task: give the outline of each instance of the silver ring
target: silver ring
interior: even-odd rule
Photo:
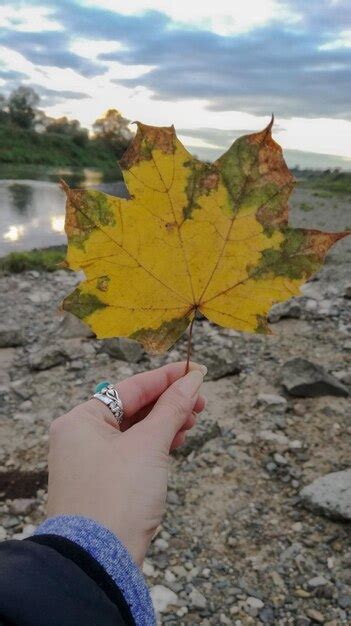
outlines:
[[[94,394],[92,397],[97,399],[104,403],[110,409],[114,416],[118,424],[121,425],[124,415],[124,411],[122,401],[117,391],[112,384],[109,384],[99,392]]]

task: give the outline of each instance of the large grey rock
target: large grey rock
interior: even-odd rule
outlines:
[[[140,361],[143,355],[143,348],[138,342],[130,340],[126,338],[120,337],[122,338],[113,338],[104,340],[102,346],[101,350],[108,353],[112,357],[124,361],[132,363],[136,363]]]
[[[351,469],[338,472],[334,472],[318,478],[310,484],[302,489],[300,496],[306,507],[312,510],[331,518],[351,521]]]
[[[20,346],[25,343],[24,334],[22,330],[17,324],[11,323],[4,323],[0,324],[0,348],[6,348]]]
[[[274,305],[271,309],[268,315],[268,319],[270,323],[277,323],[280,319],[291,318],[300,318],[302,310],[301,305],[298,301],[294,299],[287,300],[288,301]]]
[[[70,313],[66,312],[62,319],[60,324],[59,329],[60,336],[66,339],[77,338],[91,338],[95,336],[91,329],[78,318],[74,315]]]
[[[48,346],[48,347],[38,350],[30,355],[29,360],[29,365],[31,369],[36,370],[46,370],[64,363],[68,360],[68,355],[64,349],[56,346]]]
[[[326,395],[330,395],[347,397],[349,393],[348,389],[333,376],[329,374],[320,366],[303,358],[297,357],[288,361],[283,365],[281,373],[282,384],[285,389],[290,395],[302,397],[314,397]]]
[[[242,368],[237,359],[233,348],[220,348],[216,347],[205,348],[201,353],[198,358],[201,363],[207,367],[208,371],[206,379],[209,380],[217,380],[226,376],[235,375],[241,372]],[[196,355],[194,355],[195,361],[196,359]]]

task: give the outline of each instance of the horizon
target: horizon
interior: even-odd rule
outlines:
[[[313,0],[307,5],[301,0],[241,0],[234,6],[227,0],[217,0],[215,17],[208,7],[164,0],[131,0],[126,4],[116,0],[61,0],[59,7],[51,0],[15,0],[10,3],[5,0],[0,12],[0,50],[2,61],[0,72],[0,91],[6,95],[19,85],[32,86],[41,98],[40,108],[53,117],[65,116],[79,120],[83,127],[91,128],[93,121],[109,108],[117,108],[127,119],[139,119],[145,123],[160,126],[174,124],[180,138],[191,152],[211,160],[223,152],[237,136],[266,127],[273,110],[276,116],[273,136],[283,148],[290,167],[308,162],[351,170],[351,109],[349,104],[351,89],[351,5],[345,0]]]

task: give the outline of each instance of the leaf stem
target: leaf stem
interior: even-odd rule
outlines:
[[[189,367],[192,350],[192,337],[193,327],[196,317],[196,312],[195,310],[194,315],[190,325],[188,338],[187,351],[187,358],[186,365],[185,374],[187,374],[189,370]]]

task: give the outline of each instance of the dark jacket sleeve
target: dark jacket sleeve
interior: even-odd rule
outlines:
[[[66,626],[157,626],[151,597],[142,573],[124,545],[113,532],[91,519],[79,516],[63,515],[47,519],[36,531],[33,537],[23,540],[11,540],[0,544],[0,626]]]
[[[43,535],[26,541],[11,540],[0,544],[0,623],[6,625],[33,626],[136,626],[131,613],[119,589],[97,561],[76,544],[64,538],[47,535]]]

